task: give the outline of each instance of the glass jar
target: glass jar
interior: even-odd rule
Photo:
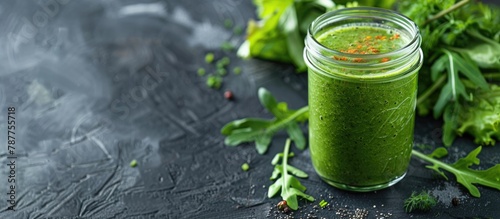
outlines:
[[[323,180],[332,185],[341,189],[355,191],[372,191],[388,187],[400,181],[405,175],[410,161],[412,149],[417,89],[417,75],[423,61],[423,55],[420,48],[421,38],[418,28],[410,19],[396,12],[379,8],[357,7],[332,11],[318,17],[310,26],[305,42],[304,58],[308,66],[309,135],[311,159],[316,171]]]

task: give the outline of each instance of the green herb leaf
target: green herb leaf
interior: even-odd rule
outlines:
[[[488,84],[479,70],[473,63],[469,62],[462,58],[457,53],[447,50],[443,50],[444,54],[435,62],[431,68],[431,76],[433,80],[437,80],[439,73],[445,69],[447,70],[448,82],[443,87],[434,108],[434,117],[437,118],[444,112],[443,119],[444,119],[443,132],[443,142],[446,146],[450,146],[453,142],[456,136],[456,131],[459,126],[458,121],[458,116],[460,109],[460,104],[459,95],[462,96],[465,101],[469,101],[469,97],[467,94],[466,87],[459,76],[458,72],[465,76],[475,86],[485,90],[489,89]]]
[[[403,0],[397,3],[399,11],[414,20],[420,27],[423,43],[421,47],[425,56],[424,64],[419,73],[419,87],[424,89],[419,91],[419,99],[418,110],[419,114],[425,114],[432,110],[435,118],[443,117],[444,122],[443,129],[443,143],[447,146],[451,145],[457,134],[460,135],[465,132],[473,135],[480,144],[492,144],[494,137],[496,133],[483,134],[490,131],[477,131],[481,130],[493,130],[491,125],[485,125],[490,128],[483,128],[481,120],[492,121],[489,117],[493,110],[484,111],[477,103],[471,103],[474,99],[478,89],[487,92],[489,85],[485,79],[486,74],[500,72],[500,8],[493,5],[487,5],[477,1],[452,0],[442,1],[421,1]],[[463,121],[469,122],[466,126],[462,125]],[[441,81],[447,78],[446,85]],[[472,120],[468,115],[474,115]]]
[[[496,41],[488,38],[479,33],[477,30],[469,30],[468,33],[472,36],[484,42],[483,43],[477,44],[473,44],[467,48],[465,54],[467,54],[473,61],[477,63],[477,65],[483,68],[493,68],[500,69],[500,44],[497,39]],[[497,18],[500,17],[498,12],[497,14]]]
[[[301,170],[297,168],[290,165],[289,164],[287,169],[288,173],[292,174],[300,178],[307,178],[308,176],[308,174]],[[271,180],[275,180],[276,178],[275,174],[274,173],[276,170],[277,174],[281,174],[283,173],[283,169],[282,165],[277,164],[276,166],[275,164],[275,168],[272,175]]]
[[[482,145],[495,145],[495,140],[500,140],[500,87],[496,85],[491,85],[491,89],[489,91],[479,90],[474,93],[474,100],[463,106],[458,114],[459,127],[457,127],[457,132],[460,136],[467,133],[475,137],[475,143]]]
[[[458,127],[458,116],[459,106],[458,102],[454,102],[456,103],[448,104],[448,105],[445,110],[443,116],[444,123],[443,126],[443,133],[442,140],[444,145],[446,146],[450,146],[453,142],[456,137],[456,130]]]
[[[434,158],[440,158],[444,157],[448,155],[448,151],[444,148],[442,147],[440,147],[436,149],[430,154],[427,156]]]
[[[465,158],[461,158],[453,164],[447,164],[432,157],[421,153],[417,151],[413,150],[412,153],[415,156],[423,160],[433,164],[432,166],[426,166],[426,167],[435,171],[447,179],[446,175],[441,170],[445,170],[455,175],[457,182],[461,184],[466,188],[467,188],[471,195],[475,197],[480,197],[480,193],[478,189],[474,184],[476,184],[493,188],[500,190],[500,163],[488,169],[484,170],[476,170],[468,168],[473,164],[478,165],[480,161],[477,157],[483,147],[480,146],[468,154]],[[442,150],[447,150],[442,147],[441,152],[437,152],[435,153],[443,154]]]
[[[277,154],[276,154],[272,160],[272,165],[274,165],[278,164],[278,163],[283,156],[283,153],[279,153]],[[295,155],[292,151],[291,153],[289,153],[288,157],[290,158],[294,156]]]
[[[334,7],[333,1],[327,0],[283,0],[277,1],[255,0],[253,1],[257,8],[257,14],[260,21],[258,22],[250,20],[247,26],[247,39],[238,50],[238,55],[243,58],[256,57],[275,61],[292,63],[297,67],[297,71],[301,72],[307,69],[302,56],[304,45],[303,39],[307,33],[307,28],[314,18]]]
[[[404,205],[405,211],[409,213],[417,210],[424,211],[428,211],[437,204],[437,202],[435,198],[428,193],[428,192],[423,191],[419,194],[415,193],[417,192],[412,192],[411,196],[405,200]]]
[[[259,99],[262,105],[270,112],[275,115],[274,119],[269,120],[254,118],[248,118],[234,121],[227,124],[221,129],[221,133],[227,136],[225,140],[225,144],[231,146],[235,146],[245,142],[255,142],[257,150],[259,154],[264,154],[267,150],[274,134],[281,130],[287,130],[287,131],[296,144],[297,148],[304,149],[306,144],[306,141],[301,129],[297,122],[300,121],[304,121],[307,116],[308,108],[307,106],[297,110],[289,110],[285,103],[278,103],[271,93],[263,88],[259,88]]]
[[[268,189],[268,197],[271,198],[277,194],[281,189],[281,196],[283,200],[286,200],[287,206],[294,210],[298,210],[298,202],[297,197],[302,197],[307,200],[314,201],[313,197],[305,193],[306,187],[301,184],[299,180],[294,177],[295,174],[298,177],[306,178],[308,175],[303,171],[297,168],[288,165],[289,149],[290,149],[291,139],[287,139],[285,146],[284,153],[280,155],[276,155],[275,157],[282,157],[282,165],[275,165],[275,168],[271,177],[272,180],[277,179]],[[289,175],[289,171],[292,175]],[[278,174],[280,176],[278,179]]]

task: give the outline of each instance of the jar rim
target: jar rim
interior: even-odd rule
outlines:
[[[372,7],[355,7],[353,8],[346,8],[328,12],[316,18],[309,27],[305,41],[304,58],[309,68],[327,72],[329,76],[336,76],[347,79],[376,80],[388,80],[404,75],[411,70],[419,69],[423,61],[423,56],[420,48],[421,38],[418,26],[409,18],[395,11]],[[361,54],[345,53],[329,48],[318,42],[315,35],[326,27],[341,28],[350,24],[376,25],[382,28],[392,29],[398,31],[405,36],[407,40],[402,47],[396,49],[388,52],[376,54]],[[334,59],[335,56],[345,57],[349,60],[353,60],[356,58],[361,58],[369,61],[362,63]],[[351,70],[355,72],[367,72],[369,73],[355,74],[335,72],[336,69]],[[384,62],[373,62],[389,56],[391,60]]]
[[[311,24],[308,29],[308,35],[314,42],[318,46],[323,50],[327,51],[335,55],[350,57],[355,58],[382,58],[387,56],[396,55],[403,52],[416,43],[420,44],[420,35],[419,29],[417,25],[409,18],[399,12],[381,8],[371,7],[355,7],[351,8],[345,8],[332,11],[323,14],[316,18]],[[386,14],[390,14],[392,19],[401,18],[405,22],[407,22],[408,26],[412,28],[413,32],[412,37],[405,45],[400,48],[391,51],[386,53],[372,54],[360,54],[344,53],[337,50],[331,49],[318,42],[314,36],[316,31],[312,29],[315,28],[322,29],[315,26],[321,21],[325,19],[330,18],[335,15],[342,15],[343,13],[356,12],[358,11],[365,12],[371,11],[380,12]]]

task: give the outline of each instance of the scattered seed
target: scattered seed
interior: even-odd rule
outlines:
[[[234,97],[232,92],[228,90],[224,92],[224,95],[225,99],[232,100]]]
[[[452,200],[453,207],[454,206],[458,206],[459,204],[459,199],[456,197],[455,196]]]
[[[289,212],[290,214],[291,210],[288,206],[283,209],[284,213],[288,214]]]
[[[285,210],[283,209],[288,208],[288,206],[286,200],[284,200],[280,201],[277,205],[277,208],[280,210]]]

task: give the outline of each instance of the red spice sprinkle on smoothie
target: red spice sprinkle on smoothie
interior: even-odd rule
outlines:
[[[353,61],[358,63],[363,62],[363,59],[361,58],[354,58]]]
[[[329,34],[328,36],[335,34],[336,38],[332,38],[328,40],[323,41],[325,46],[334,50],[336,50],[342,53],[351,54],[383,54],[392,51],[398,47],[403,43],[399,33],[395,33],[392,31],[385,30],[381,28],[365,27],[360,27],[355,29],[337,30],[333,33]],[[335,55],[330,58],[341,61],[347,61],[355,63],[365,63],[378,62],[375,60],[360,58],[353,58]],[[392,57],[385,57],[377,61],[381,63],[390,61]],[[364,31],[362,34],[356,33],[356,31]],[[339,38],[346,40],[338,41]]]

